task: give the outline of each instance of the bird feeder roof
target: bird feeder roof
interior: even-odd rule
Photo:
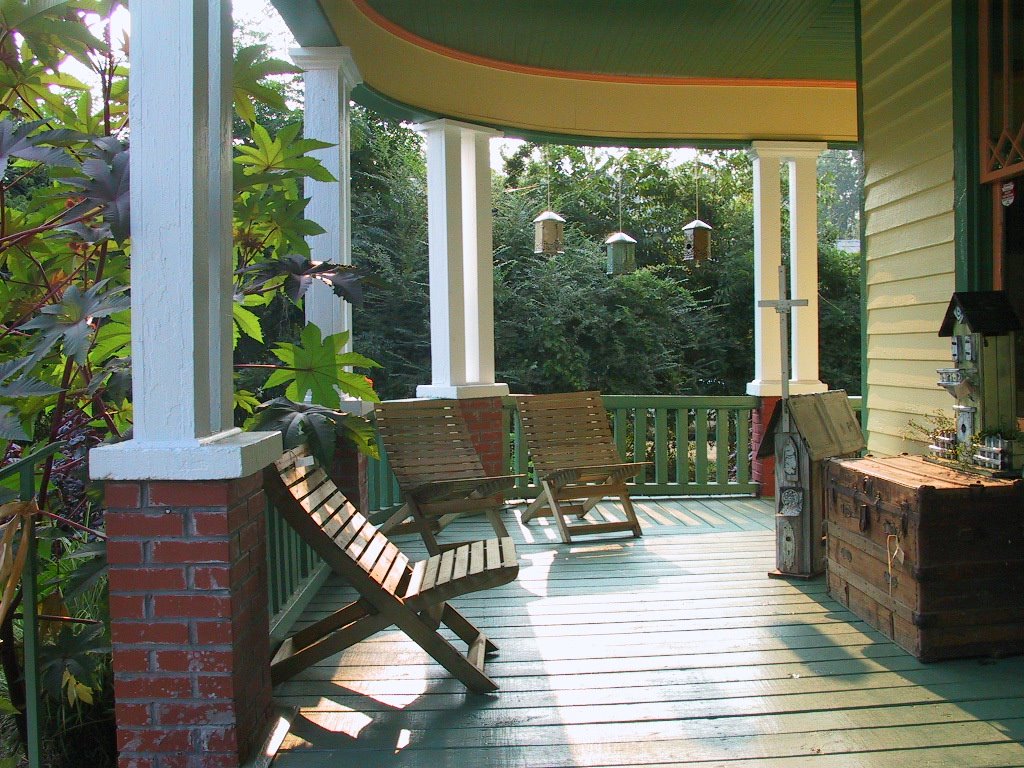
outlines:
[[[610,235],[604,242],[604,244],[610,244],[622,242],[635,244],[638,241],[629,235],[623,232],[617,232]]]
[[[683,231],[689,231],[699,229],[712,230],[711,226],[699,219],[695,219],[683,227]]]
[[[555,221],[564,223],[565,219],[555,212],[547,209],[537,216],[533,221],[533,223],[538,223],[546,221]]]

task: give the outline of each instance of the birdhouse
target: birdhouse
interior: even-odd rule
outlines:
[[[683,260],[689,260],[702,261],[710,258],[710,235],[712,228],[706,223],[696,218],[683,228],[685,240]]]
[[[558,214],[550,210],[546,210],[537,216],[533,221],[535,228],[535,253],[552,255],[564,252],[564,227],[565,219]]]
[[[636,240],[622,231],[611,234],[604,242],[607,248],[607,271],[608,275],[624,274],[636,270],[635,255]]]
[[[954,292],[939,332],[939,336],[951,338],[952,367],[939,369],[940,385],[956,398],[957,441],[966,445],[973,440],[976,433],[1002,430],[1016,421],[1016,368],[1015,357],[1016,335],[1023,328],[1005,292],[999,291]]]

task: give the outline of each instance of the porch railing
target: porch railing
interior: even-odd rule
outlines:
[[[22,575],[22,629],[24,656],[25,716],[27,742],[26,749],[29,768],[42,768],[41,750],[40,696],[41,692],[37,606],[39,602],[38,595],[38,562],[34,525],[25,528],[24,538],[18,545],[29,549]],[[23,501],[30,501],[36,496],[35,479],[36,467],[64,448],[64,442],[51,444],[0,469],[0,483],[16,477],[18,486],[17,497]]]
[[[631,484],[636,493],[642,495],[749,495],[755,493],[757,486],[751,481],[750,434],[751,413],[756,407],[756,397],[731,397],[625,395],[604,395],[603,402],[610,415],[615,443],[624,460],[651,463]],[[521,435],[517,412],[511,407],[511,472],[528,474],[516,488],[524,498],[535,498],[538,489]]]
[[[605,395],[603,399],[610,416],[615,440],[621,455],[629,461],[650,461],[651,465],[632,484],[639,495],[749,495],[756,492],[756,485],[751,479],[750,444],[750,415],[757,405],[756,398],[746,396],[728,397],[626,395]],[[509,401],[505,407],[509,438],[507,472],[528,475],[516,485],[514,496],[534,499],[538,492],[514,405]],[[378,513],[394,509],[401,503],[399,489],[387,463],[387,457],[381,447],[381,461],[369,461],[370,511]]]
[[[281,640],[329,575],[329,570],[320,558],[282,518],[268,501],[266,508],[268,596],[268,607],[271,620],[271,635],[273,639]]]

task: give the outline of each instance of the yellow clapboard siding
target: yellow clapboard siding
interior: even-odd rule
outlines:
[[[867,266],[866,277],[868,285],[876,285],[880,283],[904,279],[923,262],[931,264],[935,275],[944,275],[946,280],[953,280],[954,270],[948,243],[930,244],[908,251],[902,251],[892,254],[873,253],[871,260]]]
[[[868,258],[894,255],[905,251],[935,245],[946,244],[948,256],[931,264],[918,265],[918,269],[925,267],[927,272],[933,272],[940,268],[948,270],[954,263],[953,239],[954,235],[954,219],[952,213],[924,221],[912,221],[890,230],[879,231],[866,228],[868,242],[873,245]]]
[[[951,397],[936,386],[936,391],[881,385],[872,388],[873,409],[886,410],[899,414],[903,414],[907,420],[939,411],[951,412]]]
[[[896,180],[886,185],[884,190],[872,189],[872,197],[886,197],[892,201],[873,205],[871,209],[871,225],[874,232],[894,229],[902,226],[909,221],[923,221],[946,215],[953,205],[953,180],[950,178],[938,180],[937,185],[932,184],[933,179],[923,180]]]
[[[868,334],[876,334],[937,333],[946,309],[946,301],[927,304],[915,304],[899,307],[869,310],[868,317]],[[870,307],[870,295],[868,301]]]
[[[948,361],[950,343],[948,339],[929,334],[920,334],[912,337],[906,337],[907,341],[902,345],[895,344],[891,339],[878,335],[872,336],[868,341],[867,354],[868,360],[921,360],[934,363],[936,368],[941,367]]]
[[[922,4],[866,0],[861,7],[865,162],[865,216],[867,365],[868,449],[880,453],[898,452],[915,446],[901,437],[911,419],[951,405],[950,396],[935,385],[935,369],[948,360],[948,343],[936,336],[955,282],[953,194],[951,35],[951,0]]]
[[[868,310],[905,306],[913,304],[947,304],[951,292],[949,274],[940,273],[916,278],[882,281],[872,285],[871,298],[868,306]]]
[[[947,397],[950,406],[954,403],[947,393],[937,385],[937,379],[936,368],[932,361],[903,361],[898,359],[873,361],[869,375],[869,383],[891,386],[915,387],[929,392],[933,389]]]

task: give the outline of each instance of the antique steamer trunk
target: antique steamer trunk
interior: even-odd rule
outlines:
[[[921,660],[1024,653],[1024,483],[1020,480],[999,480],[953,470],[912,456],[835,460],[829,463],[826,496],[828,590],[839,602]]]

